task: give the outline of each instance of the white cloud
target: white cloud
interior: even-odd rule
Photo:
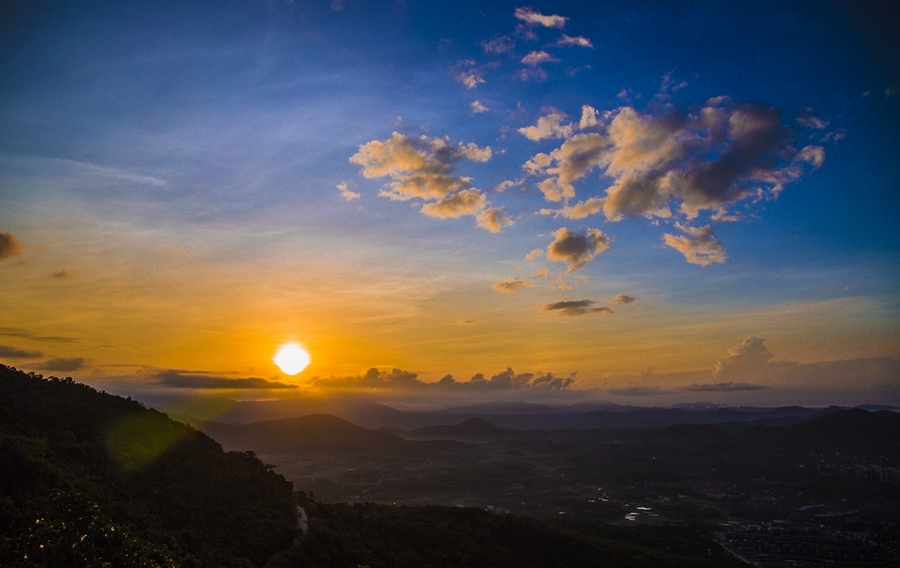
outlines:
[[[489,108],[482,103],[478,100],[474,100],[470,105],[470,107],[473,113],[478,114],[488,112]]]
[[[538,118],[537,123],[534,125],[517,129],[518,132],[530,140],[536,141],[553,138],[568,138],[573,132],[574,128],[572,124],[562,124],[566,117],[565,113],[553,109],[546,114]]]
[[[516,18],[528,24],[534,24],[546,27],[559,28],[563,28],[568,18],[557,15],[545,15],[526,7],[517,7],[514,13]]]
[[[490,40],[484,41],[482,44],[485,53],[500,54],[510,53],[515,48],[515,42],[510,38],[506,36],[502,36]]]
[[[573,37],[563,33],[561,37],[554,45],[560,47],[568,47],[572,46],[588,48],[593,48],[591,41],[587,38],[580,36]]]
[[[342,198],[348,201],[360,198],[361,194],[351,191],[347,182],[341,182],[336,185],[336,187],[339,191]]]
[[[666,245],[681,252],[689,263],[705,266],[716,263],[723,263],[727,260],[728,256],[723,247],[717,240],[711,226],[700,227],[696,228],[679,225],[677,226],[687,235],[679,236],[664,233],[664,240]]]
[[[532,66],[536,66],[550,62],[557,62],[560,60],[543,51],[532,51],[521,59],[522,63]]]
[[[380,194],[393,200],[405,201],[418,198],[428,202],[420,209],[427,215],[442,218],[475,214],[486,206],[486,200],[480,190],[472,187],[469,178],[453,175],[454,164],[464,159],[476,162],[487,162],[493,153],[489,147],[481,147],[473,143],[452,146],[446,138],[422,136],[409,136],[394,132],[391,138],[384,140],[374,140],[360,146],[358,152],[350,158],[350,162],[363,166],[362,175],[367,178],[387,177],[391,179],[387,187]]]

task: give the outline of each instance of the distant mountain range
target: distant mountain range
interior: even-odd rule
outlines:
[[[603,401],[581,402],[576,404],[555,406],[518,401],[500,401],[426,411],[397,409],[356,395],[347,394],[327,397],[305,397],[272,401],[230,401],[226,399],[207,399],[171,404],[159,408],[173,418],[198,427],[207,422],[237,425],[316,414],[329,414],[358,425],[374,429],[399,429],[409,432],[423,428],[459,424],[476,417],[498,427],[513,429],[658,428],[676,424],[717,424],[730,431],[739,431],[759,424],[784,427],[837,411],[842,407],[806,408],[797,406],[770,408],[740,407],[721,407],[707,403],[684,404],[669,408],[625,406]],[[900,409],[880,406],[865,409],[893,412]]]

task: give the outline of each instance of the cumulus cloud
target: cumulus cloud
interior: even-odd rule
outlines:
[[[214,390],[225,389],[245,390],[250,389],[296,389],[296,385],[260,378],[244,378],[232,379],[224,377],[203,374],[179,372],[174,370],[161,372],[156,375],[156,384],[166,387],[186,389],[210,389]]]
[[[492,288],[496,291],[506,294],[512,294],[522,287],[531,287],[532,285],[531,281],[516,279],[509,280],[506,280],[493,284]]]
[[[580,36],[573,37],[563,33],[561,37],[554,45],[560,47],[568,47],[573,46],[589,48],[593,48],[591,41],[587,38]]]
[[[498,391],[523,390],[556,391],[565,389],[575,382],[572,377],[557,377],[550,373],[517,373],[510,368],[488,378],[481,373],[477,373],[469,381],[458,381],[448,374],[436,382],[427,383],[419,380],[417,374],[395,368],[389,371],[370,368],[365,375],[357,376],[337,377],[333,376],[325,378],[314,377],[307,382],[312,387],[329,389],[398,390],[416,390],[421,392],[444,391]]]
[[[477,219],[478,226],[496,234],[505,226],[510,226],[514,223],[506,214],[502,208],[494,207],[485,210],[478,214]]]
[[[559,229],[554,234],[556,239],[547,247],[547,258],[552,261],[565,262],[569,265],[567,274],[582,267],[598,255],[609,249],[610,238],[597,229],[588,229],[583,233],[576,233],[564,227]]]
[[[536,269],[532,273],[535,278],[549,278],[550,274],[549,268],[544,267],[540,268]]]
[[[477,67],[473,67],[476,63],[470,60],[466,60],[458,63],[451,71],[453,79],[463,84],[468,89],[474,89],[480,84],[486,83],[481,69]]]
[[[605,199],[601,197],[593,197],[569,206],[565,206],[557,210],[545,209],[540,210],[542,214],[552,214],[559,217],[563,217],[569,219],[582,219],[592,215],[596,214],[602,210]]]
[[[705,266],[716,263],[723,263],[727,260],[728,256],[722,245],[717,240],[711,226],[695,227],[684,226],[679,224],[679,228],[687,234],[679,236],[666,233],[663,237],[666,245],[677,250],[683,254],[688,262],[696,265]]]
[[[543,254],[543,249],[533,249],[533,250],[525,256],[526,260],[534,260],[541,257]]]
[[[470,107],[473,113],[478,114],[488,112],[489,108],[482,103],[478,100],[474,100],[470,105]]]
[[[350,157],[350,162],[363,166],[362,175],[367,178],[389,177],[391,181],[381,195],[390,199],[404,201],[418,198],[428,202],[420,209],[427,215],[442,218],[473,215],[485,207],[486,201],[480,190],[471,187],[470,178],[454,175],[454,165],[463,159],[478,162],[486,162],[491,158],[492,150],[488,147],[480,147],[473,143],[453,145],[445,138],[422,136],[408,136],[394,132],[391,138],[384,140],[374,140],[360,146],[358,152]]]
[[[736,103],[726,96],[709,99],[698,111],[686,114],[666,104],[660,111],[640,112],[629,105],[601,115],[591,108],[584,108],[580,130],[591,130],[568,137],[559,148],[548,154],[537,154],[523,165],[529,174],[545,178],[537,184],[549,202],[575,198],[574,183],[598,168],[611,182],[606,189],[603,213],[609,220],[616,221],[629,217],[670,218],[676,210],[693,220],[701,211],[717,211],[743,200],[776,197],[786,184],[798,179],[807,168],[816,169],[824,162],[824,149],[818,146],[807,146],[798,150],[791,145],[793,133],[782,123],[780,109],[752,103]]]
[[[85,358],[77,357],[79,358],[53,358],[41,364],[40,368],[43,370],[59,372],[66,372],[75,371],[84,368],[87,362]]]
[[[624,305],[634,303],[637,299],[636,297],[623,294],[615,296],[613,303],[616,305]]]
[[[527,65],[536,66],[546,63],[553,62],[557,62],[560,60],[543,51],[533,51],[525,55],[521,60],[521,62]]]
[[[568,18],[557,15],[545,15],[527,7],[519,7],[515,9],[514,14],[516,18],[527,24],[536,25],[553,28],[563,28]]]
[[[554,109],[538,118],[536,125],[520,128],[517,131],[530,140],[536,141],[553,138],[568,138],[573,132],[573,126],[570,124],[563,124],[566,118],[566,114]]]
[[[719,378],[734,378],[758,376],[767,370],[774,355],[767,348],[764,344],[764,339],[754,336],[747,336],[739,346],[728,350],[728,354],[717,361],[713,375]]]
[[[586,300],[570,300],[551,303],[546,304],[541,307],[541,311],[551,311],[566,316],[577,316],[595,313],[607,315],[614,313],[609,307],[592,307],[595,301],[584,299]]]
[[[2,260],[21,254],[23,249],[21,241],[10,232],[4,232],[0,231],[0,260]]]
[[[43,357],[43,353],[39,351],[30,351],[19,349],[15,347],[4,345],[0,345],[0,357],[3,357],[17,359],[31,359]]]
[[[336,185],[336,187],[339,191],[342,198],[347,201],[360,198],[361,196],[360,194],[351,190],[347,182],[341,182]]]

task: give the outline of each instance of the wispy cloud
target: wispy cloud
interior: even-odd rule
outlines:
[[[613,301],[614,305],[625,305],[633,303],[637,301],[637,297],[621,294],[615,297]]]
[[[521,62],[527,65],[533,66],[537,66],[545,63],[558,62],[559,60],[548,53],[544,51],[533,51],[525,55],[521,60]]]
[[[562,301],[546,304],[541,307],[541,311],[551,311],[566,316],[577,316],[597,313],[607,315],[615,313],[609,307],[592,307],[595,301],[584,299],[586,300],[570,300]]]
[[[172,370],[158,373],[156,377],[156,384],[165,387],[184,389],[213,390],[222,390],[232,389],[236,390],[259,389],[296,389],[297,385],[260,378],[239,378],[235,379],[204,374],[186,373]]]
[[[663,237],[666,245],[682,253],[689,263],[704,266],[723,263],[727,260],[728,256],[722,245],[716,238],[711,226],[697,227],[690,227],[679,224],[678,227],[686,234],[679,236],[666,233]]]
[[[514,13],[516,18],[527,24],[539,25],[544,27],[555,28],[563,28],[568,18],[557,15],[545,15],[528,7],[517,7]]]
[[[347,201],[358,199],[362,196],[358,193],[351,190],[347,182],[341,182],[336,185],[336,187],[339,191],[342,198]]]
[[[582,36],[570,36],[566,34],[564,34],[552,45],[559,47],[570,47],[574,46],[576,47],[593,48],[591,41],[589,39]]]
[[[533,285],[530,281],[518,279],[509,279],[511,280],[506,280],[493,284],[492,288],[496,291],[506,294],[514,294],[519,288],[526,287],[530,287]]]
[[[60,343],[73,343],[81,340],[75,338],[62,336],[48,336],[36,334],[28,330],[20,328],[0,327],[0,336],[8,336],[37,341]]]
[[[472,112],[476,114],[482,114],[488,112],[490,109],[478,100],[474,100],[470,105]]]
[[[31,359],[43,357],[43,353],[39,351],[29,351],[6,345],[0,345],[0,357],[4,357],[16,359]]]
[[[80,357],[75,358],[57,358],[51,359],[43,363],[39,366],[42,370],[60,372],[68,372],[80,370],[85,367],[87,363],[87,359]]]

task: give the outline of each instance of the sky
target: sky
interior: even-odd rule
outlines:
[[[900,404],[900,196],[900,45],[892,30],[891,2],[694,2],[588,3],[584,2],[250,1],[235,2],[7,2],[0,11],[0,362],[23,370],[75,378],[101,389],[142,398],[212,395],[257,400],[349,391],[388,403],[428,406],[492,399],[569,403],[599,399],[642,406],[698,401],[737,405]],[[291,342],[304,347],[312,362],[298,375],[287,375],[272,361],[277,349]]]

